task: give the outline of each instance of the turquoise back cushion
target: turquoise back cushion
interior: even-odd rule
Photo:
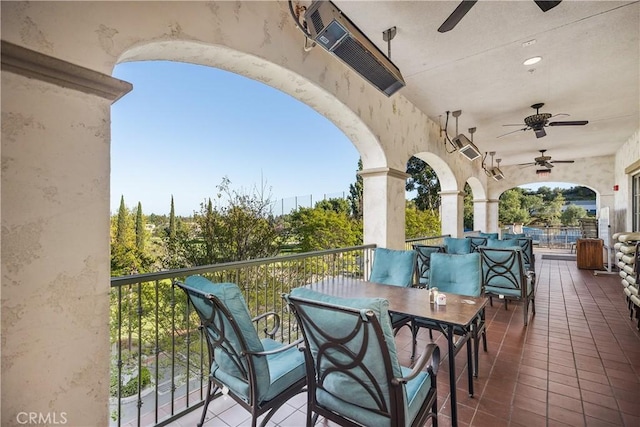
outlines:
[[[501,249],[512,249],[510,250],[493,250],[490,248],[485,248],[481,249],[482,257],[482,271],[485,290],[492,288],[520,289],[527,284],[523,282],[522,266],[521,262],[522,258],[521,248],[518,246]]]
[[[471,253],[471,243],[470,239],[462,238],[445,237],[443,240],[445,248],[447,253],[452,254],[467,254]]]
[[[481,232],[477,235],[480,237],[485,237],[489,239],[498,239],[499,237],[499,233],[483,233]]]
[[[373,266],[369,280],[372,282],[384,284],[408,287],[412,285],[414,272],[414,268],[416,263],[416,253],[412,250],[395,250],[383,248],[376,248],[374,254]]]
[[[234,318],[240,330],[249,351],[259,352],[264,350],[262,343],[258,336],[243,296],[237,285],[232,283],[214,283],[201,276],[190,276],[185,281],[186,285],[217,297],[223,303]],[[239,378],[244,378],[245,374],[239,368],[233,358],[219,347],[214,347],[214,361],[211,367],[211,374],[218,376],[216,370],[222,370],[224,374]],[[256,369],[258,394],[261,396],[268,391],[270,380],[270,375],[266,357],[254,357],[253,362]],[[231,344],[235,351],[239,354],[242,350],[240,339],[235,333],[231,325],[225,317],[221,315],[216,317],[217,326],[225,331],[225,337]],[[212,306],[208,304],[203,305],[202,301],[192,299],[194,306],[205,318],[211,316]],[[207,332],[215,340],[220,339],[212,328],[207,328]],[[235,390],[243,395],[247,390]],[[244,358],[241,363],[248,369]]]
[[[323,303],[330,306],[315,307],[306,305],[299,306],[313,320],[313,325],[306,325],[303,330],[316,371],[317,380],[322,386],[316,389],[316,398],[321,405],[352,418],[364,425],[379,426],[388,425],[388,418],[381,419],[376,410],[382,406],[389,408],[390,402],[389,376],[401,377],[403,372],[398,361],[394,338],[388,311],[388,301],[381,298],[348,298],[334,297],[305,288],[295,288],[288,297]],[[371,310],[379,321],[391,364],[391,373],[383,362],[383,349],[369,323],[363,323],[364,327],[354,334],[355,326],[363,319],[367,319],[366,312]],[[331,306],[348,307],[358,310],[359,314],[344,312]],[[361,363],[353,363],[354,358],[344,354],[356,354],[363,357]],[[378,389],[376,393],[369,392]]]
[[[430,287],[437,287],[439,291],[477,297],[481,294],[482,277],[481,276],[481,258],[479,252],[475,252],[468,254],[461,254],[435,253],[431,255]]]
[[[505,239],[501,240],[493,239],[488,239],[485,245],[486,247],[493,248],[505,248],[520,247],[520,244],[519,244],[517,239]]]

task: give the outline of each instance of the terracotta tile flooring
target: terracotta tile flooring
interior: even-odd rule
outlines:
[[[629,318],[618,275],[594,275],[591,270],[578,270],[575,261],[545,259],[539,252],[536,256],[537,273],[536,314],[530,318],[528,327],[523,326],[522,305],[510,303],[507,311],[497,300],[486,312],[488,353],[481,351],[479,377],[474,380],[475,395],[472,399],[467,394],[466,351],[461,351],[456,358],[458,397],[458,418],[460,426],[549,426],[619,426],[640,427],[640,335],[635,326],[636,322]],[[233,403],[230,398],[222,398],[210,403],[205,427],[251,425],[247,412]],[[305,395],[300,395],[290,401],[275,414],[269,425],[298,427],[305,424]],[[441,363],[438,379],[439,426],[450,426],[450,408],[447,357]],[[405,328],[396,338],[402,363],[409,364],[410,335]],[[200,409],[171,424],[175,426],[194,426],[200,417]],[[441,335],[433,334],[445,355],[446,343]],[[422,345],[429,341],[428,332],[423,329],[419,336]]]

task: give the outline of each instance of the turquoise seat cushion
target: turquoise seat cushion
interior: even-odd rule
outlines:
[[[485,286],[485,293],[487,294],[502,295],[514,297],[521,297],[522,293],[520,289],[513,288],[511,284],[506,284],[512,287],[499,287],[488,285]],[[526,283],[527,295],[530,295],[533,289],[532,282],[530,276],[525,278]]]
[[[488,239],[485,245],[483,245],[489,248],[512,248],[514,247],[519,248],[521,247],[517,239],[505,239],[501,240],[493,239]]]
[[[318,388],[316,394],[317,401],[322,405],[355,420],[363,425],[374,426],[389,425],[389,419],[372,410],[379,406],[369,393],[363,392],[362,388],[351,375],[364,382],[367,387],[373,387],[373,383],[380,387],[389,405],[389,385],[379,343],[370,336],[369,343],[362,363],[370,373],[368,377],[359,366],[349,369],[350,376],[341,369],[328,373],[323,380],[323,388]],[[381,298],[344,298],[331,296],[305,288],[292,289],[290,296],[337,306],[359,309],[363,318],[369,309],[375,314],[381,326],[385,342],[389,352],[393,377],[401,377],[404,371],[399,363],[388,308],[388,301]],[[315,309],[308,308],[308,313],[322,330],[330,331],[333,337],[346,337],[353,333],[355,316],[342,313],[330,307],[322,307]],[[351,358],[342,356],[340,351],[330,355],[339,363],[346,364]],[[311,352],[315,359],[318,353],[317,346],[319,342],[312,343],[313,339],[307,336]],[[321,362],[321,367],[325,369],[334,365],[325,357]],[[414,396],[418,395],[419,386],[414,385]],[[361,340],[353,350],[357,353]],[[405,398],[408,391],[405,387]],[[320,345],[328,343],[320,341]]]
[[[481,255],[477,252],[466,254],[435,253],[431,255],[431,287],[437,287],[439,291],[477,297],[481,294],[482,281],[481,272]]]
[[[268,389],[263,398],[264,401],[268,401],[278,396],[285,390],[298,381],[306,376],[304,353],[295,346],[286,350],[266,356],[270,377],[270,384]],[[284,346],[284,344],[268,338],[264,338],[262,342],[265,351],[275,350]]]
[[[445,237],[443,240],[446,251],[446,253],[453,254],[467,254],[471,253],[471,239],[461,238]]]
[[[234,318],[248,350],[254,352],[260,352],[264,350],[262,342],[259,338],[242,293],[236,284],[230,283],[214,283],[201,276],[189,276],[185,281],[186,285],[217,297],[226,307]],[[245,373],[248,367],[245,360],[241,361],[243,368],[238,366],[237,360],[219,347],[215,347],[211,369],[211,374],[244,398],[248,398],[247,393],[248,387]],[[270,382],[270,373],[266,357],[254,357],[253,361],[256,372],[256,379],[259,399],[263,400],[269,390]],[[218,327],[225,331],[225,337],[230,343],[234,351],[239,355],[243,349],[239,338],[225,316],[216,316],[216,322],[223,322]],[[212,306],[197,299],[193,299],[194,308],[202,313],[205,318],[211,316]],[[207,328],[207,332],[216,340],[220,339],[212,328]]]
[[[373,264],[369,281],[377,283],[407,287],[412,285],[415,265],[416,261],[416,253],[412,250],[395,250],[384,248],[375,248]]]
[[[489,239],[498,239],[499,237],[499,233],[483,233],[481,232],[477,235],[480,237],[485,237]]]
[[[407,416],[405,425],[410,426],[415,418],[422,404],[426,398],[432,386],[432,380],[428,373],[423,371],[418,374],[415,378],[407,382],[405,389],[406,395],[406,411]],[[408,376],[412,369],[402,366],[403,376]]]

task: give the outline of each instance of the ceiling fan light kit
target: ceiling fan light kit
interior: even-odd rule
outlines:
[[[551,173],[551,170],[549,169],[540,169],[536,170],[537,177],[544,178],[549,177]]]

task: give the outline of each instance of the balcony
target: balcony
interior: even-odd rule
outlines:
[[[578,270],[575,261],[545,256],[546,248],[536,248],[537,287],[536,314],[524,328],[520,304],[510,304],[507,310],[497,301],[486,310],[488,353],[481,352],[479,377],[475,381],[475,398],[468,398],[466,391],[466,355],[461,351],[457,359],[458,417],[460,425],[487,426],[510,425],[521,426],[636,426],[640,424],[640,407],[637,403],[637,392],[640,387],[640,334],[629,316],[618,275],[594,275],[591,270]],[[132,396],[121,399],[112,398],[112,425],[136,426],[141,425],[193,426],[200,419],[206,371],[206,349],[197,329],[198,323],[186,304],[183,295],[172,288],[171,281],[193,274],[202,274],[219,281],[231,281],[245,284],[245,297],[253,314],[273,309],[283,317],[280,339],[287,342],[296,338],[279,295],[294,287],[332,275],[345,274],[366,278],[373,245],[152,274],[112,279],[112,334],[113,368],[128,378],[147,367],[151,383],[145,387],[134,387]],[[205,426],[245,426],[250,414],[223,395],[210,404]],[[291,426],[305,425],[306,396],[300,395],[288,402],[274,416],[268,425]],[[449,385],[445,373],[438,380],[439,426],[450,426]],[[409,332],[404,330],[396,337],[402,362],[409,364],[411,346]],[[433,336],[441,347],[447,346],[443,337],[437,333]],[[429,341],[428,331],[420,330],[419,341]],[[440,373],[448,371],[448,362],[445,356]],[[115,385],[116,395],[126,386],[121,382]]]

